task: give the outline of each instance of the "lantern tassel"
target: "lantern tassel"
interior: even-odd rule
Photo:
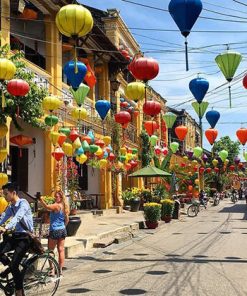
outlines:
[[[3,90],[2,91],[2,108],[3,110],[6,106],[6,101],[5,96]]]
[[[77,56],[76,45],[74,47],[74,62],[75,64],[74,71],[76,75],[78,72],[77,60]]]
[[[232,101],[231,90],[231,86],[230,83],[228,87],[229,91],[229,100],[230,108],[232,108]]]
[[[188,45],[187,38],[185,38],[185,52],[186,66],[186,71],[189,71],[189,67],[188,54]]]

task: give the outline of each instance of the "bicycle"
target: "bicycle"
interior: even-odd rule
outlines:
[[[206,209],[206,205],[201,203],[200,201],[195,200],[193,201],[192,201],[191,205],[188,207],[187,212],[188,217],[193,217],[197,216],[200,210],[200,207],[202,207]]]
[[[39,295],[49,296],[53,296],[56,292],[58,288],[60,281],[60,271],[59,266],[52,251],[47,250],[44,254],[40,255],[33,254],[27,253],[23,259],[20,265],[21,270],[23,279],[24,295],[27,296]],[[8,296],[14,295],[15,290],[13,278],[10,270],[10,266],[11,258],[13,253],[12,251],[5,254],[8,258],[7,267],[5,270],[0,273],[0,289]]]

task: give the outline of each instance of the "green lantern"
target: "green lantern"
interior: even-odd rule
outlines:
[[[192,105],[193,108],[197,114],[200,119],[202,119],[209,105],[209,103],[205,101],[205,102],[200,103],[200,104],[197,102],[193,102]]]
[[[126,156],[125,155],[121,155],[119,158],[119,159],[121,162],[125,162],[126,158]]]
[[[229,82],[229,93],[230,109],[232,105],[231,98],[231,87],[230,83],[234,77],[234,76],[239,65],[242,59],[242,55],[240,53],[232,51],[227,50],[227,51],[223,53],[218,55],[215,59],[216,62],[218,66],[228,82]]]
[[[170,148],[173,153],[176,153],[178,151],[179,147],[179,143],[175,142],[173,142],[170,144]]]
[[[46,117],[45,118],[45,124],[51,127],[52,127],[58,123],[58,117],[54,115],[50,115]]]
[[[152,147],[154,147],[156,145],[158,138],[156,135],[152,135],[150,138],[150,142]]]
[[[84,103],[85,98],[89,92],[90,90],[90,88],[86,85],[82,83],[81,83],[79,87],[76,91],[71,88],[70,87],[70,91],[79,107]]]
[[[227,160],[228,155],[228,151],[224,150],[221,150],[219,153],[219,157],[221,158],[222,162],[225,162],[226,158]]]
[[[92,144],[94,145],[90,145],[90,153],[92,153],[92,154],[97,152],[99,147],[99,146]]]
[[[177,114],[176,116],[174,113],[168,112],[170,113],[165,113],[167,114],[163,115],[163,120],[165,121],[167,128],[172,128],[177,118]]]
[[[66,135],[67,136],[69,136],[71,131],[70,128],[62,127],[59,129],[59,133],[62,133]]]
[[[198,146],[194,148],[193,151],[195,157],[200,158],[203,152],[203,149],[200,147]]]
[[[132,154],[134,154],[134,155],[138,153],[138,149],[134,148],[132,150]]]
[[[84,151],[85,152],[89,152],[90,151],[90,147],[87,141],[85,139],[82,143],[82,147]]]

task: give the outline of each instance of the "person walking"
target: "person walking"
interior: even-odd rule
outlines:
[[[54,204],[49,205],[44,201],[42,197],[39,198],[42,206],[50,212],[50,222],[48,242],[48,249],[52,251],[57,247],[59,260],[60,274],[62,276],[64,265],[65,256],[64,249],[65,239],[67,235],[66,228],[67,223],[68,225],[69,217],[69,208],[64,194],[61,190],[57,190],[54,195],[55,200]],[[55,271],[51,270],[51,274]]]

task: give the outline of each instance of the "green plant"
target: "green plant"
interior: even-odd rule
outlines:
[[[161,216],[163,217],[168,216],[172,216],[174,208],[174,201],[170,199],[163,199],[165,200],[161,200],[161,207],[162,205],[161,212]]]
[[[140,190],[138,188],[134,187],[133,188],[129,188],[126,190],[122,192],[122,198],[125,204],[126,205],[130,205],[130,204],[132,200],[140,200]]]
[[[79,202],[76,202],[71,199],[70,200],[70,210],[77,210],[79,208],[80,204]]]
[[[166,189],[164,185],[162,184],[157,184],[153,191],[153,195],[158,197],[160,202],[161,199],[164,199],[168,197],[169,195],[169,194]]]
[[[141,144],[141,151],[140,158],[142,162],[142,167],[145,167],[149,165],[151,161],[152,157],[151,158],[150,147],[149,137],[148,134],[147,135],[146,131],[142,130],[141,134],[140,132]]]
[[[34,79],[35,77],[34,73],[27,70],[26,64],[22,61],[23,53],[17,52],[11,55],[8,44],[0,47],[0,57],[6,57],[10,59],[15,65],[17,70],[14,78],[24,79],[30,85],[30,90],[26,96],[19,99],[10,95],[6,89],[6,81],[2,82],[2,87],[3,91],[6,101],[6,107],[1,111],[0,116],[0,122],[5,124],[7,117],[11,118],[15,126],[18,130],[22,130],[22,128],[17,120],[17,113],[21,119],[32,126],[44,128],[44,125],[37,120],[42,117],[43,113],[42,105],[42,101],[48,94],[47,88],[38,86]]]
[[[51,196],[43,196],[42,199],[43,199],[45,203],[49,205],[54,204],[55,200],[55,198]]]
[[[148,203],[144,204],[144,217],[146,221],[152,222],[156,222],[160,220],[161,216],[161,205],[157,203]]]
[[[153,201],[152,197],[153,199],[152,193],[150,189],[144,189],[146,188],[140,190],[140,196],[144,203],[151,202]]]

